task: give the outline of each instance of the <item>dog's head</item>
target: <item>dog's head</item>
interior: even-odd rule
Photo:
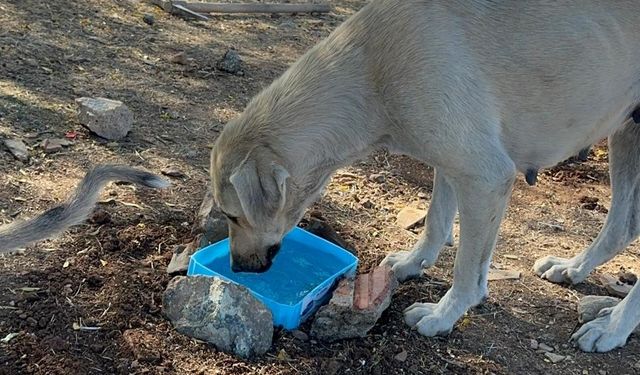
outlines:
[[[213,149],[211,156],[212,191],[215,202],[229,220],[229,230],[232,270],[236,272],[264,272],[270,267],[273,259],[279,250],[281,241],[285,233],[292,228],[302,215],[304,207],[292,207],[292,201],[288,199],[290,182],[289,173],[277,155],[267,147],[250,142],[229,142],[222,134]]]

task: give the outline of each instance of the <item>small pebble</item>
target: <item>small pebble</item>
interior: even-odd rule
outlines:
[[[367,199],[361,203],[364,208],[367,209],[373,209],[375,207],[374,203]]]
[[[144,14],[143,19],[144,22],[149,25],[153,25],[155,22],[155,18],[153,15],[149,14]]]
[[[533,339],[531,339],[530,342],[530,348],[534,350],[538,349],[539,345],[537,340]]]
[[[186,65],[189,63],[189,59],[186,56],[184,52],[180,52],[169,57],[169,62],[174,63],[182,65]]]
[[[404,362],[407,360],[408,354],[406,350],[403,350],[395,356],[394,357],[395,360],[400,362]]]
[[[566,357],[565,356],[549,352],[546,352],[545,355],[553,364],[558,363],[564,360],[565,360]]]
[[[538,349],[539,349],[546,352],[553,352],[554,350],[555,349],[543,343],[539,343],[538,345]]]
[[[298,340],[305,342],[309,340],[309,336],[304,332],[299,330],[293,330],[292,332],[291,330],[291,335]]]
[[[386,179],[384,175],[380,174],[373,174],[369,176],[369,180],[374,182],[381,183],[385,182]]]
[[[177,169],[178,168],[168,167],[170,168],[166,168],[161,171],[162,174],[167,176],[176,178],[185,177],[185,173]]]

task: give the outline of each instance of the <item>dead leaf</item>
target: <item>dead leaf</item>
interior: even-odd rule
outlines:
[[[466,316],[460,321],[457,328],[460,330],[463,330],[468,327],[471,323],[472,321],[470,317]]]
[[[277,359],[280,361],[288,361],[290,358],[285,350],[286,349],[282,349],[278,352],[277,357]]]

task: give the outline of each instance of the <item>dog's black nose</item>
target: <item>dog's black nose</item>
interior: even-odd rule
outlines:
[[[272,259],[276,256],[279,251],[281,247],[281,244],[279,243],[269,247],[267,251],[267,258],[271,260]]]
[[[262,273],[268,271],[272,265],[272,261],[270,257],[264,264],[256,264],[258,263],[250,264],[245,264],[241,262],[237,262],[231,261],[231,268],[232,272],[236,273],[240,272],[255,273]]]
[[[233,262],[231,262],[231,268],[232,272],[236,273],[244,271],[242,267]]]

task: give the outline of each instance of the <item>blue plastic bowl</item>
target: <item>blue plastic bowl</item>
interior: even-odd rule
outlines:
[[[233,273],[230,268],[230,259],[229,238],[198,250],[190,259],[188,275],[216,276],[244,286],[248,289],[271,310],[275,326],[280,326],[290,330],[296,328],[329,299],[329,292],[340,277],[355,275],[358,259],[348,251],[328,241],[300,228],[296,227],[283,238],[281,248],[270,269],[263,273]]]

